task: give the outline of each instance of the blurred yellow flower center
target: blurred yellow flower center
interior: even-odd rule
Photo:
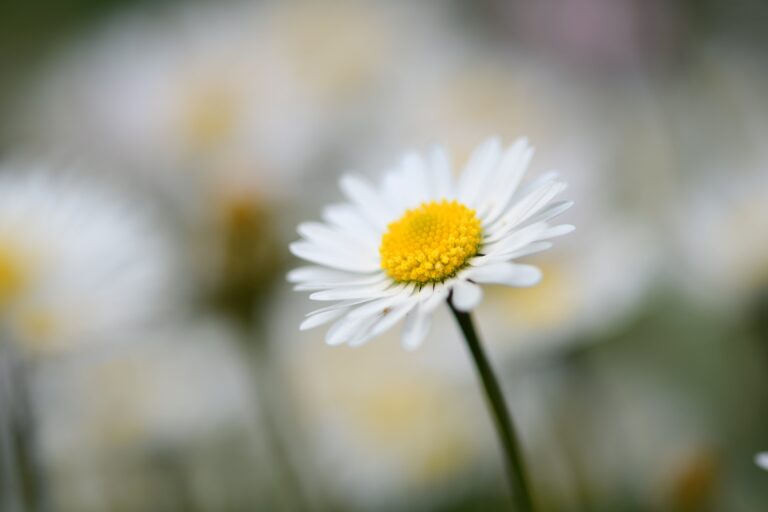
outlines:
[[[455,275],[478,252],[481,241],[481,224],[474,211],[457,202],[444,200],[439,202],[433,201],[407,211],[402,218],[389,224],[387,232],[383,236],[380,248],[381,266],[390,277],[398,282],[412,282],[417,283],[440,282]]]
[[[207,150],[215,149],[229,137],[235,129],[240,108],[239,99],[235,93],[228,91],[225,87],[213,85],[202,86],[199,90],[193,90],[186,93],[185,102],[182,106],[181,123],[183,134],[188,142],[198,149]]]
[[[19,254],[13,247],[0,241],[0,307],[4,306],[12,300],[21,292],[25,285],[26,281],[26,267],[24,263],[23,255]]]

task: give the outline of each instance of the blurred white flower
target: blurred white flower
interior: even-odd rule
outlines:
[[[768,154],[749,156],[746,168],[737,169],[726,178],[714,178],[700,182],[698,188],[693,190],[684,210],[679,213],[675,227],[677,247],[681,254],[679,259],[685,263],[678,272],[684,286],[699,302],[718,306],[743,304],[768,286],[768,227],[766,223],[768,208],[765,198],[768,193],[768,174],[764,171],[768,162]]]
[[[454,179],[449,158],[444,149],[437,147],[426,157],[415,153],[407,154],[401,163],[383,177],[378,189],[356,176],[342,177],[341,186],[350,202],[328,207],[324,214],[325,223],[303,223],[297,229],[304,239],[291,245],[293,254],[317,265],[294,270],[289,276],[299,290],[315,291],[309,298],[321,301],[337,301],[334,305],[313,312],[300,326],[304,330],[336,320],[325,338],[329,344],[361,345],[404,319],[403,344],[408,350],[418,347],[429,332],[433,311],[449,296],[454,307],[462,311],[474,309],[482,299],[480,283],[522,287],[536,285],[542,273],[535,267],[513,263],[515,259],[548,249],[552,245],[547,240],[572,232],[572,225],[550,225],[549,221],[569,208],[572,202],[552,200],[567,187],[555,173],[546,174],[525,186],[520,185],[533,152],[523,138],[504,150],[498,139],[490,139],[473,153],[460,177]]]
[[[56,176],[39,169],[21,173],[5,170],[0,176],[0,321],[14,339],[32,352],[56,351],[77,344],[109,339],[126,329],[133,329],[154,320],[161,311],[166,311],[171,291],[172,265],[170,247],[157,231],[142,204],[129,202],[111,191],[73,177]]]
[[[160,201],[190,248],[182,255],[205,291],[217,300],[231,292],[232,260],[266,260],[259,255],[248,256],[249,244],[273,255],[279,251],[269,250],[276,224],[293,225],[295,210],[273,215],[273,210],[284,205],[312,207],[312,196],[329,181],[316,176],[336,167],[332,162],[371,129],[371,113],[399,78],[402,64],[426,57],[426,41],[442,27],[438,7],[377,2],[244,2],[189,3],[128,9],[62,49],[39,76],[19,108],[18,145],[63,153],[96,170],[108,169]],[[251,265],[263,276],[273,270],[271,263]]]
[[[253,386],[242,354],[237,349],[231,332],[218,323],[202,319],[157,329],[119,333],[110,350],[86,354],[41,365],[35,384],[42,450],[53,487],[51,491],[57,503],[69,505],[72,509],[103,510],[123,506],[132,509],[151,509],[159,503],[175,502],[189,496],[215,509],[227,508],[225,504],[248,503],[259,508],[260,500],[274,493],[267,448],[255,443],[254,419],[257,415]],[[220,493],[238,494],[237,499]]]
[[[483,456],[494,461],[495,447],[481,402],[477,399],[474,380],[468,365],[461,378],[430,366],[428,359],[439,354],[425,346],[425,351],[414,354],[403,351],[394,332],[384,333],[380,341],[351,351],[321,344],[322,334],[314,333],[299,341],[287,326],[298,305],[294,299],[285,299],[281,314],[275,317],[274,328],[284,342],[279,348],[287,369],[294,378],[294,387],[309,450],[314,460],[316,487],[328,489],[354,508],[368,509],[376,504],[392,507],[399,503],[405,505],[415,500],[450,499],[465,488],[473,469],[482,468]],[[457,338],[450,347],[441,346],[441,350],[463,351]]]
[[[318,171],[335,151],[344,147],[371,122],[367,113],[372,100],[385,93],[385,77],[396,76],[399,65],[431,23],[422,16],[410,16],[422,8],[390,5],[378,2],[236,2],[172,6],[159,15],[153,10],[135,10],[114,19],[93,36],[65,52],[39,80],[41,87],[28,99],[29,135],[33,143],[42,142],[99,162],[108,161],[120,170],[136,173],[171,196],[190,194],[192,203],[211,193],[251,190],[268,197],[295,194],[302,184],[297,178]],[[77,130],[72,129],[72,119],[77,119]]]
[[[584,227],[578,240],[567,240],[558,251],[543,255],[536,261],[543,274],[542,282],[524,294],[521,290],[502,288],[492,290],[488,295],[488,299],[478,311],[488,343],[509,354],[526,353],[544,353],[567,343],[586,342],[618,325],[633,312],[652,284],[658,260],[652,237],[644,227],[629,221],[598,219],[588,213],[581,216],[578,207],[573,210],[575,222]],[[589,211],[591,206],[577,199],[579,205]]]
[[[763,469],[764,469],[768,470],[768,452],[762,452],[755,455],[755,464],[756,464]]]
[[[41,82],[41,92],[31,99],[33,137],[97,162],[110,161],[120,170],[134,172],[165,192],[189,195],[194,200],[221,187],[247,187],[267,190],[300,166],[312,141],[312,117],[303,103],[292,97],[292,84],[284,81],[265,53],[270,49],[258,43],[257,35],[261,33],[259,10],[229,7],[225,9],[199,6],[169,12],[160,18],[140,11],[131,16],[119,17],[92,38],[59,59]],[[71,119],[78,119],[78,130],[71,130]]]
[[[112,350],[59,362],[45,367],[46,372],[41,372],[41,413],[45,415],[46,440],[56,453],[75,453],[80,450],[130,450],[139,446],[172,445],[215,434],[221,429],[239,423],[240,428],[252,421],[254,399],[247,371],[230,333],[222,326],[209,322],[194,322],[183,326],[115,334],[114,339],[127,342],[116,344]]]

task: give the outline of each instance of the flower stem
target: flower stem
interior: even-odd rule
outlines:
[[[491,410],[496,429],[506,457],[508,478],[511,489],[516,512],[529,512],[534,511],[520,448],[515,429],[500,386],[481,344],[470,314],[456,310],[449,298],[448,303],[465,338],[484,388],[487,400]]]

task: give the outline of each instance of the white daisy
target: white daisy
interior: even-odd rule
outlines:
[[[44,171],[33,170],[24,174],[6,172],[0,175],[0,325],[22,346],[35,353],[57,350],[79,343],[101,340],[149,321],[165,307],[170,289],[170,255],[169,248],[143,213],[140,205],[131,205],[105,190],[77,179],[54,176]]]
[[[481,284],[501,284],[509,286],[531,286],[539,282],[542,274],[537,267],[513,262],[517,258],[544,250],[552,245],[546,240],[571,232],[572,225],[551,225],[549,221],[570,207],[572,202],[552,200],[567,187],[553,171],[522,187],[518,187],[534,152],[523,138],[504,150],[498,139],[490,139],[475,150],[458,179],[453,178],[449,156],[438,146],[426,156],[414,153],[406,154],[400,164],[384,175],[378,189],[361,177],[350,175],[341,178],[340,185],[350,202],[329,206],[324,213],[324,223],[302,223],[297,229],[304,239],[290,245],[292,253],[316,265],[293,270],[288,277],[299,290],[312,290],[311,299],[336,303],[310,313],[300,329],[308,329],[336,320],[326,334],[327,344],[363,344],[405,318],[402,343],[409,350],[418,347],[429,330],[431,315],[440,302],[449,297],[457,310],[470,311],[482,300]]]
[[[768,470],[768,452],[761,452],[755,455],[755,462],[760,468]]]

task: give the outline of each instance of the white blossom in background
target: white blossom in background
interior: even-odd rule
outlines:
[[[41,77],[23,112],[31,145],[45,144],[100,162],[105,160],[117,168],[163,188],[169,196],[190,194],[193,202],[210,192],[248,189],[268,197],[296,195],[301,177],[318,171],[371,123],[367,109],[384,94],[404,59],[413,59],[417,42],[436,30],[422,7],[386,5],[378,2],[327,2],[320,5],[309,2],[248,2],[166,6],[161,14],[136,8],[112,19],[93,34],[63,51]],[[71,119],[77,118],[77,130],[72,130]]]
[[[80,178],[55,175],[45,169],[9,169],[0,174],[0,322],[13,339],[32,352],[45,353],[112,338],[122,332],[149,324],[171,309],[169,300],[173,297],[173,250],[157,229],[151,216],[141,202],[128,200],[109,188],[92,184]]]
[[[258,417],[253,385],[245,362],[226,326],[203,319],[117,335],[114,349],[58,361],[42,366],[36,383],[40,436],[48,471],[55,476],[52,492],[58,501],[79,508],[88,504],[93,511],[128,503],[138,508],[150,508],[179,490],[172,487],[179,480],[188,478],[186,491],[217,509],[231,502],[210,489],[222,489],[224,493],[247,488],[254,493],[237,497],[240,501],[268,495],[271,468],[263,462],[270,457],[269,449],[254,443],[254,422]]]
[[[768,193],[768,173],[764,172],[768,164],[768,153],[746,155],[747,163],[739,167],[725,179],[717,178],[702,180],[690,194],[684,210],[680,211],[674,226],[675,239],[680,261],[685,261],[678,273],[682,284],[699,303],[731,307],[745,304],[768,286],[768,226],[766,222],[768,207],[765,198]]]
[[[65,459],[80,450],[131,450],[137,446],[174,445],[213,435],[232,424],[248,425],[255,406],[247,370],[227,328],[210,321],[203,321],[177,326],[118,334],[114,339],[122,341],[113,351],[82,357],[51,368],[41,378],[41,410],[50,421],[45,422],[47,440],[51,448]]]
[[[295,313],[305,307],[307,300],[289,291],[276,298],[269,328],[272,338],[282,340],[276,349],[287,373],[292,379],[297,417],[303,426],[303,438],[306,443],[304,459],[313,463],[303,471],[308,482],[352,508],[391,507],[415,502],[435,503],[452,499],[466,489],[467,482],[487,468],[486,459],[494,460],[496,446],[486,432],[490,426],[477,396],[475,377],[467,363],[463,372],[445,372],[434,360],[450,353],[457,358],[466,354],[456,334],[438,343],[427,343],[417,352],[403,351],[395,330],[384,333],[378,341],[358,348],[331,347],[324,343],[322,331],[298,332],[295,327]]]

